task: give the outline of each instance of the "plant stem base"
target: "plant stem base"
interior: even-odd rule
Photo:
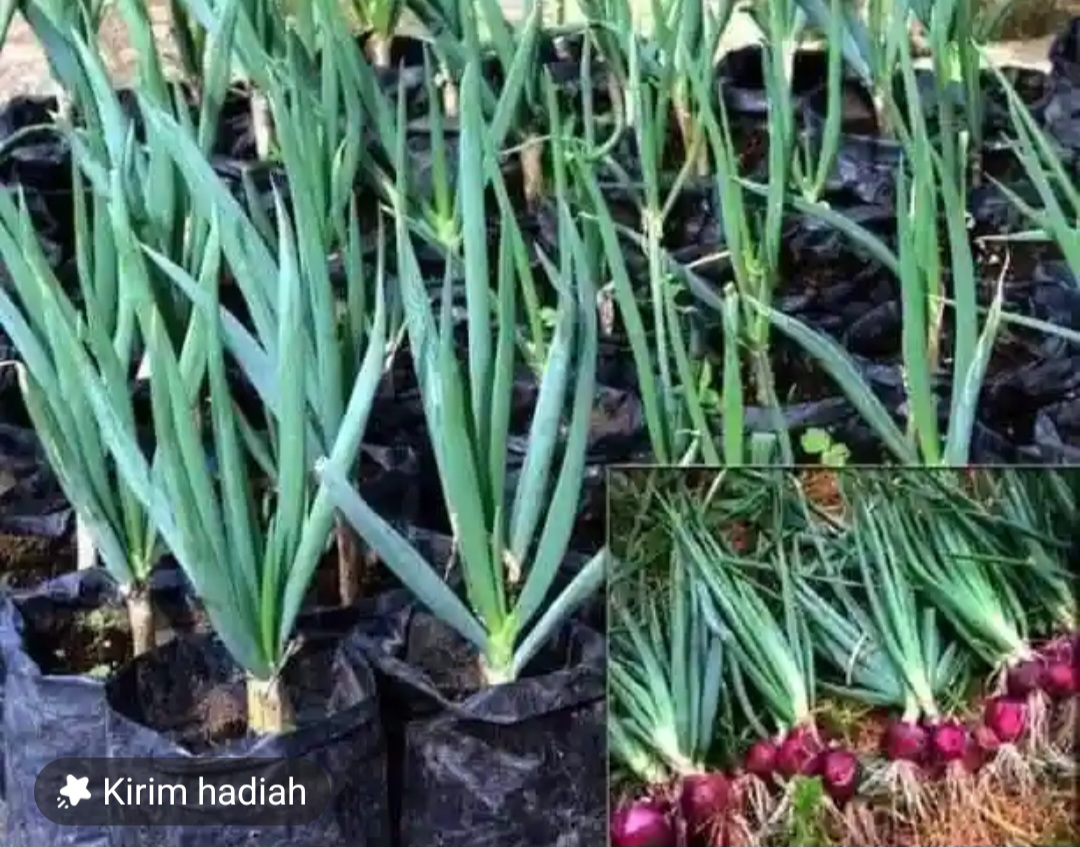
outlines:
[[[269,680],[262,680],[249,676],[246,682],[248,721],[249,730],[253,733],[261,735],[278,734],[288,731],[294,726],[295,717],[281,678],[277,675]]]

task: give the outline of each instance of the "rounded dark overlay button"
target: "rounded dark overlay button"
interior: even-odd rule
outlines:
[[[60,825],[156,826],[281,826],[309,824],[320,817],[332,801],[335,789],[327,772],[315,762],[297,758],[177,758],[138,759],[68,758],[53,761],[40,772],[35,783],[35,800],[43,816]]]

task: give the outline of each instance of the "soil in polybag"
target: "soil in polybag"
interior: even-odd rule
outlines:
[[[384,847],[389,841],[383,736],[373,673],[356,648],[350,649],[339,638],[301,630],[300,648],[285,667],[283,678],[296,715],[296,728],[284,734],[258,737],[248,733],[243,671],[215,636],[183,637],[126,665],[107,685],[107,725],[108,753],[111,757],[162,758],[161,775],[167,779],[170,758],[185,757],[185,772],[204,761],[207,773],[219,778],[226,760],[236,760],[236,779],[246,783],[267,769],[252,765],[251,759],[305,758],[329,774],[335,795],[326,811],[312,824],[258,828],[227,825],[187,826],[111,826],[112,847],[275,847]]]
[[[0,587],[26,589],[73,569],[74,561],[71,541],[73,520],[71,510],[47,464],[40,444],[31,430],[0,423]]]
[[[110,844],[104,827],[59,826],[40,814],[33,795],[38,773],[53,760],[68,757],[102,757],[106,756],[104,682],[108,674],[130,657],[131,639],[126,610],[115,583],[103,570],[95,568],[62,576],[32,590],[0,596],[0,661],[3,665],[3,767],[8,807],[3,844],[7,847],[39,847],[45,845],[92,847]],[[196,625],[197,619],[184,581],[177,570],[163,568],[153,578],[153,595],[159,623],[158,639],[164,639],[171,630],[181,630]]]
[[[605,688],[605,649],[602,634],[577,621],[567,626],[518,681],[481,690],[476,650],[435,618],[406,608],[400,613],[399,626],[380,641],[364,638],[360,642],[378,671],[390,753],[390,791],[395,847],[550,847],[600,847],[606,843]]]

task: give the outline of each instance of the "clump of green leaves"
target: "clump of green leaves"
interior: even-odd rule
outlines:
[[[820,464],[830,467],[843,467],[851,456],[850,449],[843,443],[834,441],[830,433],[822,428],[812,427],[804,432],[800,439],[800,445],[805,452],[818,458]]]

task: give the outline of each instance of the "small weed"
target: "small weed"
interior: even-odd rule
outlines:
[[[819,457],[820,464],[830,467],[841,467],[845,466],[851,454],[847,446],[833,440],[831,435],[825,430],[818,428],[809,428],[801,437],[800,442],[802,449],[810,455]]]
[[[855,744],[860,734],[860,729],[873,709],[863,704],[851,700],[830,698],[820,701],[817,711],[817,720],[820,726],[824,727],[832,734],[840,738],[849,746]]]
[[[112,670],[112,665],[105,663],[107,664],[99,664],[89,669],[86,673],[86,675],[94,678],[103,679],[109,676]]]
[[[832,843],[826,825],[826,800],[822,781],[817,777],[797,777],[792,786],[792,800],[791,811],[787,829],[779,843],[787,847],[829,847]]]

